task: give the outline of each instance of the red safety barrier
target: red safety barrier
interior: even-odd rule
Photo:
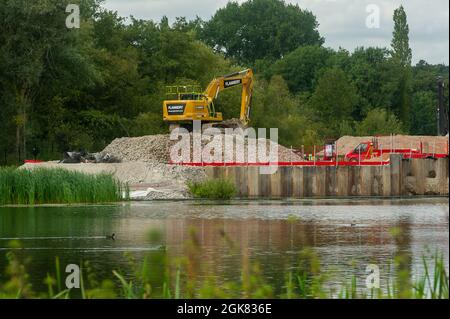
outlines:
[[[195,162],[187,163],[175,163],[171,162],[168,164],[185,166],[208,167],[218,167],[253,166],[315,166],[383,166],[391,164],[389,161],[370,161],[354,162],[342,161],[338,162],[326,161],[317,161],[315,162],[305,161],[303,162],[282,162],[260,163],[239,163],[235,162],[225,163],[193,163]]]
[[[231,162],[227,163],[221,162],[210,163],[200,162],[191,162],[179,163],[169,162],[169,164],[176,165],[188,166],[207,167],[220,167],[247,166],[271,166],[269,165],[278,166],[346,166],[383,166],[390,165],[390,161],[369,161],[365,160],[357,161],[325,161],[322,160],[318,161],[312,161],[290,162],[277,162],[263,163]],[[434,159],[443,158],[447,158],[449,154],[441,154],[411,153],[403,152],[403,159],[413,159],[436,158]]]

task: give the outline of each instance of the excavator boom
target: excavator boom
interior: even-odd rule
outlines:
[[[239,85],[242,85],[242,92],[241,103],[240,116],[239,118],[242,123],[246,125],[250,119],[250,111],[252,98],[253,86],[253,73],[251,69],[247,69],[242,71],[220,77],[213,80],[209,85],[205,91],[205,95],[213,100],[217,98],[219,93],[223,90]]]

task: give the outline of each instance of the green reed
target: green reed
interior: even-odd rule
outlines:
[[[237,194],[237,190],[234,184],[230,181],[226,179],[211,179],[206,181],[198,182],[194,182],[188,183],[188,187],[193,196],[197,198],[210,199],[224,199],[226,200],[231,199]]]
[[[64,169],[47,169],[41,168],[30,170],[7,167],[2,167],[0,170],[0,205],[24,205],[47,204],[76,203],[100,203],[120,201],[129,197],[129,190],[127,185],[119,182],[111,175],[105,174],[91,175]]]

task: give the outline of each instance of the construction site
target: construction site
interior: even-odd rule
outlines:
[[[97,163],[86,161],[79,163],[61,163],[57,161],[33,163],[26,163],[23,167],[30,168],[42,167],[49,168],[63,168],[91,174],[104,173],[112,173],[119,181],[130,184],[134,199],[180,199],[191,198],[186,183],[193,181],[200,181],[210,178],[224,177],[233,180],[238,187],[240,197],[281,198],[325,197],[330,196],[398,196],[421,195],[448,195],[448,137],[404,136],[378,137],[380,147],[384,147],[383,151],[373,149],[370,157],[363,151],[358,159],[348,158],[353,156],[357,147],[373,139],[369,137],[355,137],[345,136],[336,141],[336,152],[328,158],[323,146],[317,146],[317,154],[302,154],[298,151],[278,144],[278,163],[242,162],[216,162],[184,163],[176,164],[170,163],[170,150],[174,143],[168,134],[142,137],[116,139],[101,152],[116,159],[117,163]],[[274,175],[259,175],[258,166],[275,165],[279,167]],[[389,151],[390,143],[395,143],[395,152]]]
[[[36,167],[55,168],[59,167],[91,174],[105,173],[112,174],[121,182],[128,184],[132,191],[131,198],[144,200],[163,199],[184,199],[192,197],[186,184],[217,178],[227,179],[234,183],[241,198],[295,198],[318,197],[373,196],[448,195],[448,165],[449,143],[448,136],[420,136],[395,135],[385,136],[345,136],[323,145],[294,147],[282,145],[268,138],[249,134],[253,91],[253,71],[249,69],[213,79],[203,93],[199,88],[186,86],[172,86],[167,88],[167,95],[171,99],[163,101],[163,120],[169,125],[171,134],[119,138],[114,140],[101,152],[94,154],[67,152],[62,160],[50,162],[27,160],[24,167],[30,169]],[[234,86],[243,86],[239,118],[224,120],[221,112],[216,112],[214,103],[220,92]],[[174,160],[174,148],[181,138],[188,138],[179,151],[186,153],[183,160]],[[442,133],[449,130],[442,119],[447,116],[441,107],[440,121]],[[259,174],[258,167],[276,167],[271,174]],[[231,131],[231,145],[222,142]],[[194,154],[195,144],[201,149],[199,154]],[[240,149],[234,142],[238,140],[242,141]],[[194,125],[199,124],[201,128],[195,132]],[[227,151],[231,153],[228,157],[223,154]]]
[[[449,299],[449,116],[448,1],[317,1],[284,0],[192,1],[47,0],[43,1],[8,0],[0,2],[0,133],[0,300],[50,299],[141,299],[166,315],[208,317],[246,315],[284,319],[281,311],[296,312],[311,299],[363,299],[372,300]],[[319,307],[315,301],[312,310],[317,314],[332,307]]]
[[[323,145],[294,147],[282,145],[268,138],[249,134],[254,80],[252,70],[248,69],[213,79],[204,92],[193,86],[171,86],[167,88],[168,100],[163,101],[163,120],[169,125],[171,134],[119,138],[114,140],[102,151],[95,154],[65,153],[63,160],[51,162],[26,161],[25,168],[43,167],[50,168],[62,167],[66,169],[92,174],[104,173],[113,174],[119,181],[130,185],[132,199],[184,199],[192,197],[186,184],[217,178],[225,178],[234,183],[241,198],[288,198],[368,196],[448,195],[448,168],[449,141],[445,107],[440,108],[439,119],[440,131],[447,136],[413,136],[401,135],[379,136],[345,136]],[[239,118],[224,120],[221,112],[216,112],[214,103],[220,92],[234,86],[242,86]],[[174,148],[181,138],[188,138],[179,151],[187,152],[183,160],[174,161]],[[271,174],[258,174],[258,167],[276,167]],[[231,131],[231,145],[222,142]],[[201,149],[199,154],[194,154],[195,144]],[[194,131],[195,123],[200,124],[200,130]],[[242,141],[240,149],[234,142],[238,140]],[[231,153],[228,157],[224,155],[225,150]],[[204,134],[212,129],[212,134]]]

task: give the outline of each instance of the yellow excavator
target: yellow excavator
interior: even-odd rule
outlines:
[[[253,73],[251,69],[247,69],[242,71],[216,78],[210,82],[206,90],[200,93],[200,88],[197,86],[171,86],[167,87],[167,95],[173,99],[163,101],[163,120],[170,124],[170,130],[183,125],[191,125],[193,120],[198,120],[208,123],[213,123],[213,126],[224,127],[230,127],[237,126],[246,127],[250,120],[250,116],[253,88]],[[239,123],[228,123],[223,120],[222,113],[216,112],[214,102],[221,91],[238,85],[242,85],[241,107],[240,112]]]

